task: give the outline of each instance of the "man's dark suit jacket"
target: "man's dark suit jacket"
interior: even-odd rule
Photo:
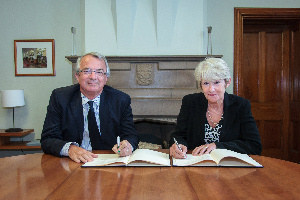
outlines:
[[[224,97],[223,112],[223,125],[219,140],[219,142],[215,142],[217,148],[233,150],[240,153],[251,154],[261,154],[262,147],[259,133],[254,119],[251,112],[251,106],[249,101],[243,98],[225,92]],[[178,116],[176,129],[171,136],[177,139],[178,143],[187,146],[187,148],[192,150],[196,147],[204,144],[204,137],[205,123],[207,123],[206,115],[208,104],[208,102],[203,93],[198,93],[187,95],[183,98],[180,113]],[[173,138],[171,138],[170,142],[171,146],[174,143]]]
[[[83,134],[84,125],[81,93],[79,84],[56,89],[52,92],[49,103],[41,137],[41,146],[44,152],[58,156],[60,156],[60,152],[63,146],[68,142],[76,142],[81,145]],[[117,136],[120,136],[121,140],[127,140],[136,150],[138,143],[138,138],[136,130],[134,126],[131,105],[130,107],[131,101],[129,95],[105,85],[100,97],[100,105],[99,109],[101,137],[103,141],[103,148],[100,150],[111,149],[115,145]]]

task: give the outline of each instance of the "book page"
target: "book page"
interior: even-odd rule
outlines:
[[[204,154],[200,156],[194,156],[191,154],[186,154],[187,156],[187,158],[183,159],[179,159],[173,158],[173,166],[216,166],[216,164],[213,159],[210,155],[211,154]]]
[[[224,149],[215,149],[210,153],[212,157],[216,162],[218,165],[225,166],[251,166],[262,167],[262,165],[261,165],[246,154],[243,154],[235,152],[230,150]]]
[[[96,158],[94,158],[94,160],[90,162],[88,162],[82,165],[82,167],[88,167],[105,166],[124,166],[128,162],[129,156],[125,157],[121,157],[117,154],[96,154],[99,156]]]
[[[153,166],[157,165],[162,166],[170,166],[170,163],[169,154],[164,153],[147,149],[136,149],[131,156],[128,161],[129,164],[127,165],[132,166],[146,166],[150,164],[150,162]],[[147,163],[144,162],[145,160]],[[143,162],[139,162],[140,161],[141,161]]]

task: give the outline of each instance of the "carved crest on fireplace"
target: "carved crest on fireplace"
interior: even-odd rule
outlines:
[[[136,80],[138,85],[145,86],[149,85],[153,83],[154,71],[153,64],[137,64],[136,67]]]

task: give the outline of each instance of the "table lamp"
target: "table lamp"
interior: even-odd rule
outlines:
[[[20,128],[15,128],[14,121],[14,108],[16,107],[23,106],[25,105],[24,96],[24,90],[3,90],[1,91],[2,95],[2,107],[7,108],[13,108],[13,128],[6,129],[5,131],[8,132],[19,132],[24,130]]]

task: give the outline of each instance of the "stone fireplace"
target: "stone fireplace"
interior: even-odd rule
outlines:
[[[145,136],[146,141],[151,143],[149,135],[153,135],[152,139],[157,138],[162,140],[162,146],[167,147],[170,133],[175,126],[177,116],[179,112],[182,98],[187,94],[199,92],[193,73],[195,68],[200,61],[204,60],[206,56],[106,56],[111,70],[111,75],[108,80],[109,85],[130,95],[132,100],[132,109],[135,123],[138,131]],[[74,76],[76,68],[76,63],[79,56],[65,56],[72,63],[73,83],[78,83]],[[213,57],[222,57],[217,55]]]

